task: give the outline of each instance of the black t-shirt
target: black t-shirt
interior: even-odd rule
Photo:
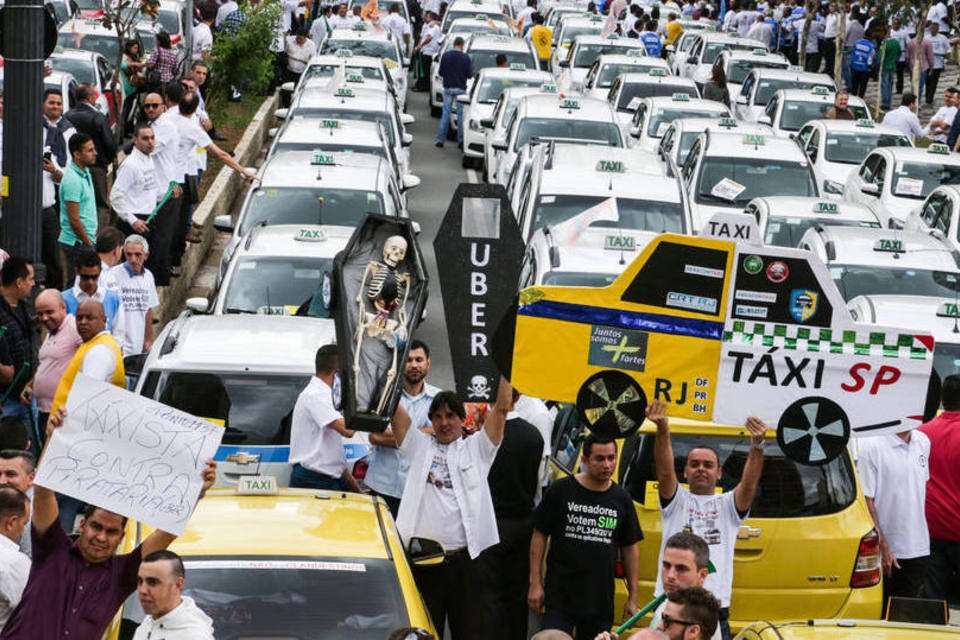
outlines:
[[[488,474],[488,481],[497,520],[508,518],[526,518],[532,513],[539,479],[538,474],[544,446],[543,439],[539,431],[528,422],[520,418],[506,420],[504,435],[491,468]]]
[[[633,501],[627,491],[615,483],[605,491],[599,492],[586,489],[572,476],[559,480],[550,486],[535,513],[534,524],[536,529],[550,537],[545,584],[545,598],[547,607],[575,615],[599,615],[613,612],[615,571],[619,548],[634,544],[643,538]]]

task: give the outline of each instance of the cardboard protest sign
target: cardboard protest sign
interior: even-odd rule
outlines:
[[[123,389],[80,374],[75,380],[66,404],[67,417],[64,425],[55,431],[38,468],[35,482],[40,485],[177,535],[183,533],[202,487],[202,470],[214,455],[224,434],[224,428]]]

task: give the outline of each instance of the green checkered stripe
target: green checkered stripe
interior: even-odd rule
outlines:
[[[786,349],[813,352],[897,358],[930,359],[933,353],[911,334],[890,334],[882,332],[860,332],[853,330],[835,331],[831,329],[806,327],[738,320],[734,320],[725,327],[722,340],[726,343],[764,347],[777,347]]]

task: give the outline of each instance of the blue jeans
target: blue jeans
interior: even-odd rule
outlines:
[[[441,144],[445,141],[450,123],[450,115],[455,102],[457,106],[457,143],[462,145],[464,124],[463,121],[463,103],[455,101],[458,96],[467,92],[462,88],[444,88],[442,112],[439,130],[437,135],[436,142]]]
[[[309,470],[298,463],[293,466],[291,474],[289,487],[294,488],[299,488],[320,489],[338,491],[346,489],[342,478],[335,478]]]
[[[917,96],[918,98],[918,103],[923,100],[923,97],[925,93],[925,88],[928,75],[928,71],[921,71],[919,75],[919,83]]]
[[[880,78],[881,82],[880,90],[881,92],[881,107],[884,111],[891,109],[892,92],[896,71],[883,71]]]

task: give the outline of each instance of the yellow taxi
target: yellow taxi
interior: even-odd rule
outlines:
[[[382,500],[365,495],[302,489],[278,489],[273,477],[245,476],[236,489],[212,489],[199,503],[185,531],[169,548],[182,556],[187,573],[184,594],[192,597],[200,608],[213,619],[216,638],[269,638],[382,640],[399,628],[418,628],[436,634],[417,589],[391,515]],[[130,638],[144,615],[135,592],[126,602],[108,637],[112,640]],[[130,546],[150,533],[151,528],[131,523],[127,536]]]
[[[763,472],[750,515],[741,527],[735,549],[730,623],[734,632],[757,620],[781,620],[834,618],[880,618],[882,594],[879,544],[848,449],[825,465],[801,465],[784,454],[772,433],[768,433]],[[658,560],[662,532],[653,452],[655,427],[646,421],[636,433],[618,442],[619,456],[616,480],[633,496],[644,537],[639,544],[639,603],[651,600],[659,569]],[[671,434],[678,477],[682,478],[686,454],[696,445],[713,447],[718,453],[723,474],[717,491],[732,491],[738,481],[749,451],[750,439],[746,428],[671,418]],[[554,432],[552,456],[554,474],[575,473],[579,463],[580,443],[587,430],[573,407],[566,407],[559,413]],[[619,625],[627,593],[625,580],[617,579],[615,613]],[[649,619],[637,624],[645,627]]]
[[[960,637],[960,629],[937,625],[879,621],[875,620],[813,620],[782,622],[756,622],[745,628],[736,636],[735,640],[916,640],[927,639],[934,640]]]

